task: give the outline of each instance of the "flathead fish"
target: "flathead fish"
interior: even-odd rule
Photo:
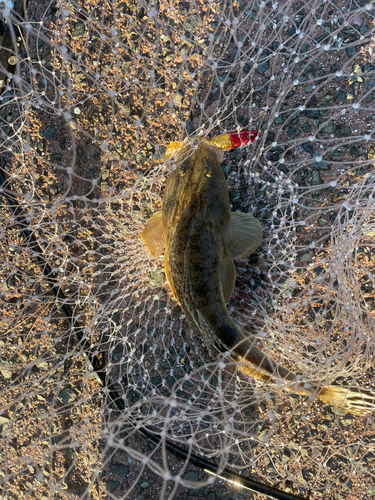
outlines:
[[[239,363],[238,368],[249,376],[269,384],[274,384],[288,392],[312,397],[356,415],[365,415],[374,409],[374,394],[368,390],[336,385],[314,386],[302,381],[300,376],[283,367],[264,354],[255,344],[255,340],[244,334],[234,321],[226,307],[234,288],[236,276],[234,260],[246,258],[255,251],[262,239],[263,232],[261,223],[249,213],[231,212],[228,188],[220,163],[223,148],[217,147],[214,140],[203,140],[190,144],[182,144],[177,151],[176,168],[169,174],[166,184],[162,209],[150,218],[140,236],[152,257],[157,258],[164,252],[164,265],[167,278],[174,296],[195,328],[201,335],[205,343],[214,347],[222,353],[230,353],[231,358]]]

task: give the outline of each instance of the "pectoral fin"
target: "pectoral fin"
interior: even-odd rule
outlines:
[[[150,254],[153,258],[157,258],[163,253],[166,243],[167,232],[165,224],[162,215],[162,211],[158,211],[147,221],[146,226],[140,236]]]
[[[261,242],[263,235],[263,229],[261,223],[256,218],[249,214],[237,212],[231,212],[231,220],[229,224],[223,231],[223,238],[226,251],[228,252],[233,259],[243,259],[249,257],[254,252]]]
[[[235,267],[232,258],[226,251],[224,257],[221,264],[221,279],[222,291],[225,303],[228,303],[232,294],[235,285],[236,275]]]

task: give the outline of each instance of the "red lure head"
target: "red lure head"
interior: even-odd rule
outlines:
[[[238,147],[246,145],[246,144],[254,142],[258,134],[257,131],[253,130],[243,130],[239,132],[228,133],[229,137],[232,144],[232,148],[238,148]]]

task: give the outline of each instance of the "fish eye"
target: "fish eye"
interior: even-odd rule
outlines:
[[[208,177],[212,177],[212,169],[210,167],[206,167],[205,171],[205,175]]]
[[[181,164],[180,171],[181,176],[184,176],[186,174],[187,170],[187,168],[188,168],[186,164],[183,164],[182,166]]]

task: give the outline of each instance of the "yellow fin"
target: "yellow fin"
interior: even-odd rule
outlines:
[[[223,236],[225,248],[233,259],[243,259],[249,257],[254,252],[261,242],[263,235],[263,229],[261,223],[254,217],[250,214],[237,212],[231,212],[231,220],[229,224],[223,231]]]
[[[150,254],[154,259],[160,256],[164,250],[166,242],[167,231],[162,215],[162,211],[158,211],[147,221],[146,226],[140,236]]]
[[[232,258],[226,251],[224,257],[221,264],[221,279],[222,291],[225,303],[229,303],[228,302],[233,292],[233,290],[235,285],[236,275],[235,267]]]
[[[167,279],[173,295],[179,305],[180,305],[180,302],[177,296],[177,295],[172,279],[168,262],[167,255],[165,257],[164,263],[164,267]]]
[[[271,374],[268,375],[258,367],[254,365],[241,356],[237,356],[237,360],[242,364],[238,365],[238,369],[244,374],[257,380],[261,380],[265,383],[275,384],[275,380]]]
[[[340,386],[330,385],[322,389],[317,396],[318,399],[337,408],[338,408],[355,415],[364,416],[375,411],[375,394],[369,390]]]

